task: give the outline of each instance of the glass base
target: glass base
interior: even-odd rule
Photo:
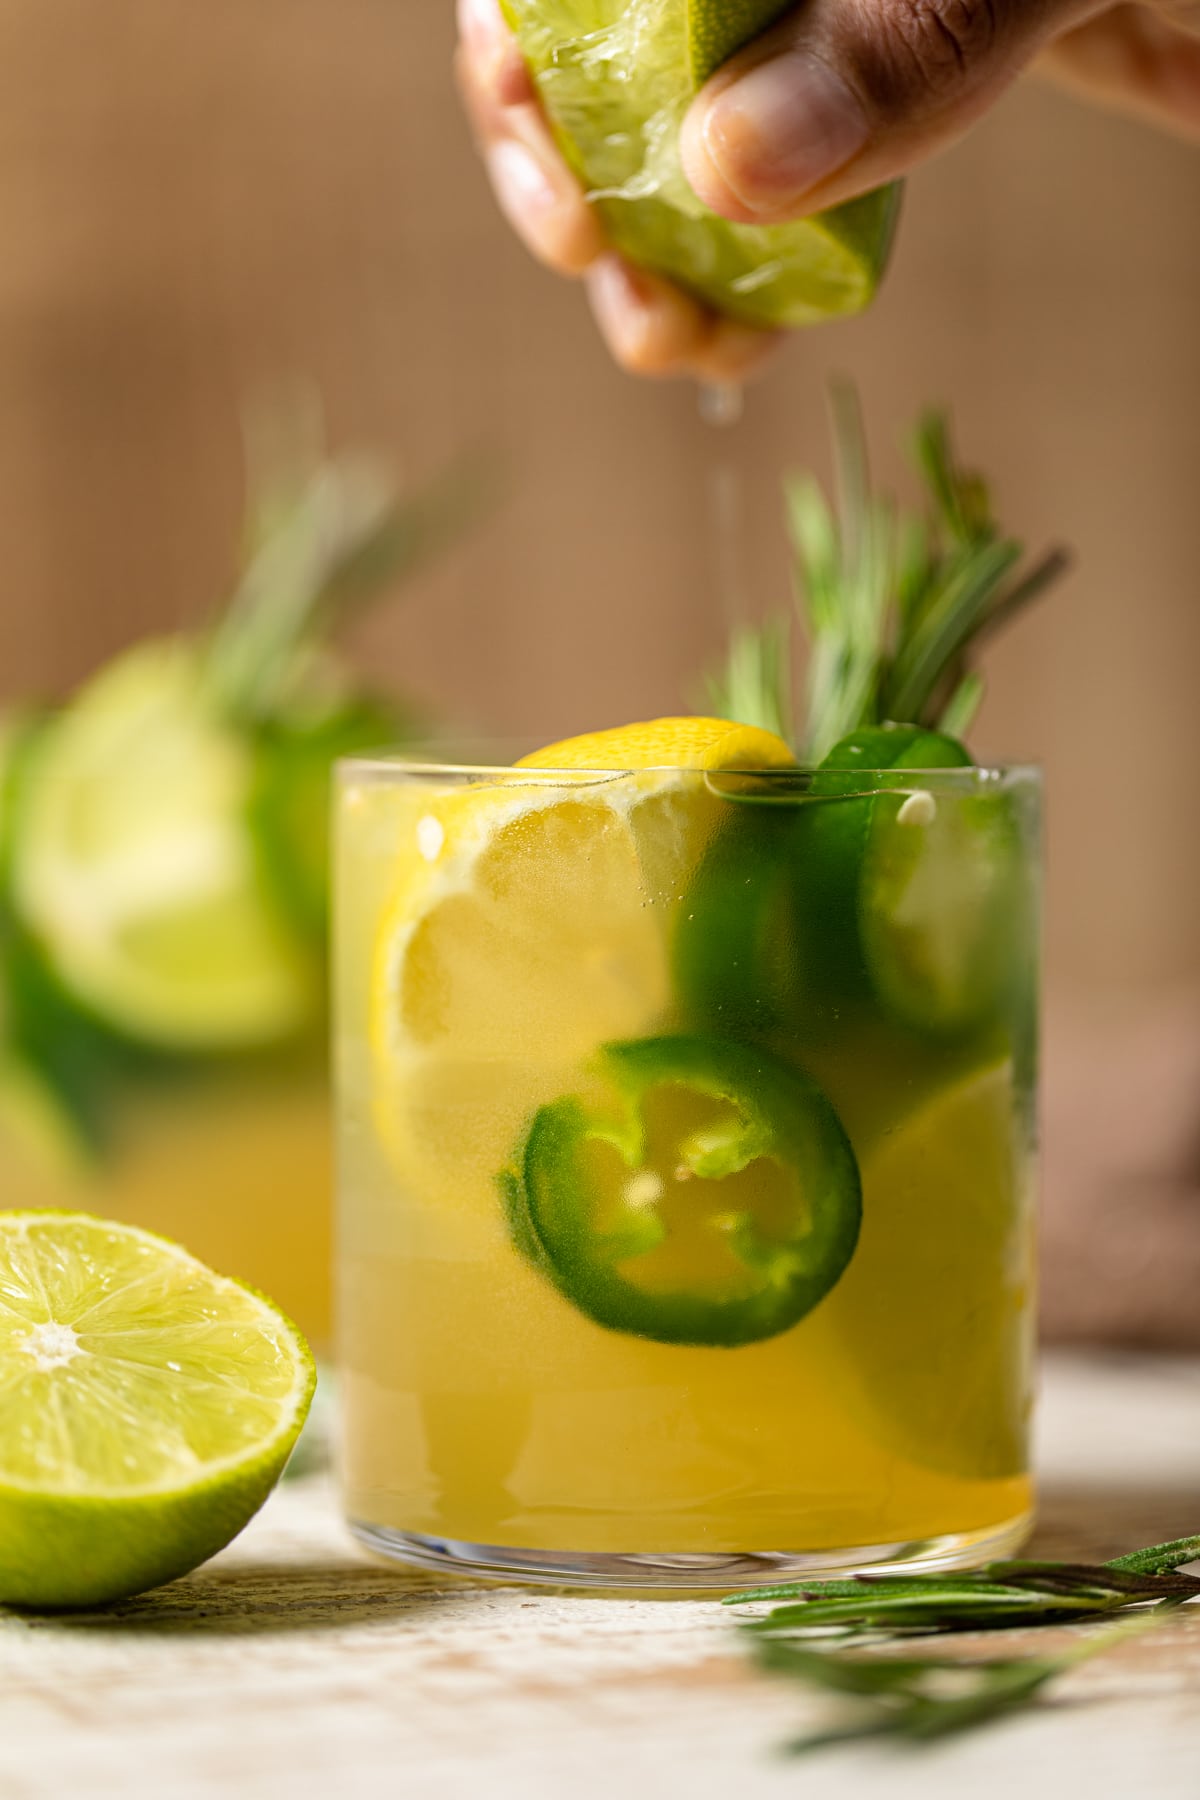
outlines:
[[[501,1582],[593,1590],[657,1592],[679,1596],[720,1594],[789,1580],[816,1579],[860,1573],[933,1573],[971,1567],[1015,1552],[1026,1541],[1034,1515],[1025,1513],[991,1528],[909,1542],[848,1547],[809,1552],[766,1552],[699,1554],[621,1554],[535,1550],[476,1544],[404,1532],[351,1519],[350,1527],[357,1539],[374,1554],[432,1571]]]

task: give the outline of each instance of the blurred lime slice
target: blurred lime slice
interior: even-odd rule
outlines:
[[[244,739],[222,722],[207,700],[198,651],[168,640],[141,645],[105,668],[44,734],[24,783],[14,840],[13,881],[18,906],[74,996],[106,1022],[137,1040],[172,1050],[207,1050],[264,1044],[287,1036],[310,1017],[316,1004],[316,977],[265,893],[246,817],[253,772],[253,753]]]
[[[37,715],[21,710],[0,717],[0,1133],[45,1166],[75,1172],[92,1164],[97,1143],[97,1126],[88,1079],[93,1045],[90,1028],[59,992],[30,938],[12,912],[10,890],[13,838],[21,785],[43,722]]]
[[[977,1480],[1013,1476],[1027,1467],[1031,1372],[1033,1280],[1024,1123],[1011,1065],[1005,1061],[949,1087],[884,1136],[874,1153],[862,1152],[863,1222],[857,1252],[833,1299],[831,1315],[882,1439],[917,1464]]]
[[[678,148],[679,130],[691,99],[711,73],[786,10],[786,0],[512,0],[502,0],[567,159],[585,185],[615,244],[634,261],[672,277],[726,313],[763,327],[799,326],[858,311],[872,299],[888,257],[898,208],[899,189],[882,189],[826,213],[782,227],[735,226],[719,218],[701,203],[683,175]]]
[[[312,1358],[300,1334],[265,1298],[212,1272],[177,1247],[144,1231],[78,1214],[0,1213],[0,1601],[39,1608],[83,1607],[105,1603],[175,1578],[215,1553],[249,1521],[281,1473],[308,1410],[316,1378]]]

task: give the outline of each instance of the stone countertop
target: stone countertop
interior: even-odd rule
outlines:
[[[316,1473],[287,1481],[237,1543],[195,1575],[107,1612],[59,1620],[0,1614],[0,1795],[5,1800],[138,1800],[404,1796],[406,1800],[613,1800],[768,1800],[802,1793],[805,1800],[954,1800],[1077,1792],[1095,1800],[1196,1800],[1200,1792],[1200,1605],[1077,1669],[1044,1705],[966,1739],[926,1750],[880,1745],[828,1751],[800,1765],[777,1754],[786,1737],[831,1716],[834,1701],[753,1671],[717,1602],[614,1600],[448,1582],[365,1561],[343,1531],[329,1478]],[[1200,1529],[1200,1363],[1111,1357],[1050,1359],[1041,1418],[1042,1513],[1033,1553],[1093,1559]]]

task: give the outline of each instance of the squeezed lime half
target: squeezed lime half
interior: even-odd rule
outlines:
[[[703,205],[684,177],[679,155],[679,131],[690,101],[711,73],[787,9],[781,0],[502,0],[563,151],[587,190],[616,246],[637,263],[669,276],[729,315],[766,328],[801,326],[859,311],[872,299],[887,262],[898,210],[899,188],[884,188],[828,212],[787,225],[760,227],[728,223]]]
[[[111,1602],[183,1575],[223,1547],[260,1507],[278,1478],[304,1421],[315,1385],[314,1363],[302,1336],[267,1299],[207,1269],[183,1250],[145,1231],[80,1214],[0,1213],[0,1601],[41,1609],[76,1608]]]

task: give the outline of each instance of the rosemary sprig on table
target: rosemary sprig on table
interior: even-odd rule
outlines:
[[[971,1729],[1033,1702],[1056,1677],[1127,1636],[1150,1627],[1161,1615],[1200,1597],[1200,1578],[1183,1572],[1186,1564],[1200,1560],[1200,1535],[1149,1547],[1100,1565],[1009,1559],[966,1573],[918,1576],[860,1576],[847,1580],[796,1582],[736,1595],[727,1604],[769,1600],[773,1610],[740,1624],[761,1669],[853,1698],[856,1711],[845,1723],[793,1741],[787,1748],[794,1753],[878,1736],[927,1742]],[[937,1654],[896,1654],[893,1643],[926,1636],[1087,1623],[1116,1618],[1115,1627],[1079,1638],[1061,1653],[963,1659]]]
[[[988,637],[1045,591],[1068,566],[1064,552],[1052,551],[1026,570],[1022,542],[999,531],[983,479],[960,466],[945,415],[932,410],[920,418],[911,451],[923,491],[923,508],[907,512],[872,486],[859,404],[852,388],[840,385],[832,393],[838,504],[831,505],[817,482],[806,473],[789,477],[784,491],[796,566],[797,607],[809,647],[801,759],[817,763],[837,740],[860,727],[891,721],[920,724],[959,736],[967,731],[985,691],[974,657]],[[792,694],[789,618],[781,614],[762,627],[737,629],[723,671],[708,682],[708,699],[715,713],[791,736]]]

